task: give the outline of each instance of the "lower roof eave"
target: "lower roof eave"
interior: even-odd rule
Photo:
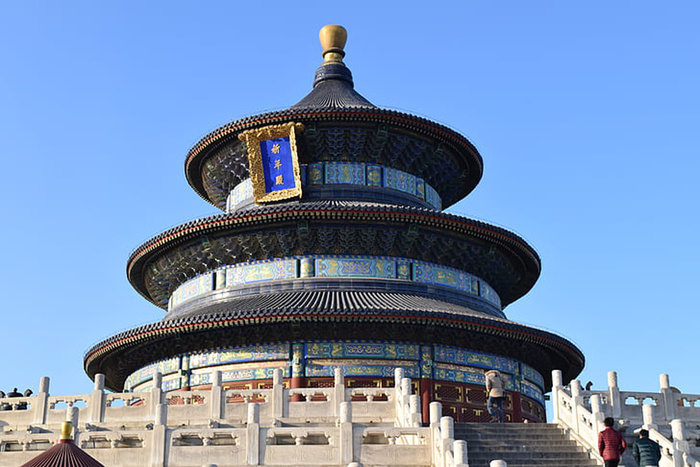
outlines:
[[[165,321],[144,326],[121,333],[96,345],[85,354],[84,369],[92,379],[98,373],[105,373],[107,388],[121,392],[127,376],[147,364],[179,355],[213,350],[219,348],[259,343],[301,340],[312,341],[320,338],[335,340],[371,340],[416,342],[457,346],[519,359],[542,373],[548,388],[551,384],[551,370],[562,370],[565,381],[575,378],[584,367],[584,355],[574,344],[555,334],[505,320],[480,317],[435,316],[427,317],[404,316],[394,313],[370,313],[362,316],[337,316],[305,314],[300,316],[270,316],[258,318],[237,318],[233,316],[201,316],[194,320]]]

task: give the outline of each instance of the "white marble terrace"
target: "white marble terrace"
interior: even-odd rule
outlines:
[[[31,397],[2,398],[0,414],[0,466],[18,466],[47,449],[59,438],[61,422],[68,420],[73,423],[76,443],[99,461],[109,467],[130,466],[226,467],[254,465],[297,466],[406,466],[467,467],[467,447],[465,441],[454,441],[454,426],[451,417],[441,417],[442,407],[437,401],[430,405],[430,426],[422,426],[419,396],[411,394],[411,382],[399,368],[395,376],[395,388],[345,388],[342,373],[336,371],[334,388],[284,389],[280,370],[275,373],[271,390],[223,390],[220,373],[214,373],[212,389],[208,390],[164,392],[158,389],[142,393],[109,393],[104,391],[104,377],[98,374],[92,394],[68,396],[49,396],[49,378],[42,378],[38,394]],[[565,429],[570,437],[589,449],[591,456],[597,458],[597,437],[606,416],[613,417],[631,442],[640,428],[649,429],[651,438],[662,444],[663,457],[659,467],[700,467],[700,423],[700,395],[683,394],[670,386],[668,375],[661,375],[659,392],[621,391],[614,371],[608,374],[608,388],[604,390],[584,390],[577,379],[563,387],[561,371],[554,371],[552,393],[553,421]],[[156,383],[163,377],[156,373]]]
[[[9,410],[0,411],[0,466],[19,466],[49,448],[59,437],[61,423],[66,420],[73,422],[75,443],[106,466],[216,466],[221,467],[255,465],[296,466],[360,466],[365,465],[466,466],[466,442],[454,440],[453,418],[441,416],[442,408],[438,402],[430,404],[430,426],[422,426],[419,395],[411,395],[411,381],[397,368],[394,388],[345,388],[342,373],[336,371],[334,388],[287,389],[283,388],[281,371],[275,371],[272,389],[250,390],[222,389],[220,372],[215,373],[211,390],[164,392],[158,389],[142,393],[109,393],[104,391],[104,375],[97,375],[92,394],[68,396],[49,396],[49,378],[42,378],[38,394],[31,397],[0,398],[0,405],[9,403]]]

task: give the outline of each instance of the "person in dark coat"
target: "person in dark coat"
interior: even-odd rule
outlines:
[[[659,444],[649,439],[649,434],[648,430],[642,429],[639,433],[639,438],[633,445],[632,454],[637,464],[641,467],[657,467],[661,458],[661,452]]]
[[[604,430],[599,433],[598,445],[600,455],[603,457],[605,467],[617,467],[619,463],[621,455],[625,450],[627,446],[626,442],[621,434],[617,431],[613,429],[614,419],[610,417],[604,419],[605,430]]]

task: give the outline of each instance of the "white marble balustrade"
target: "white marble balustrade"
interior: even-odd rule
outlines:
[[[68,420],[73,423],[75,443],[104,464],[112,466],[221,465],[405,465],[449,467],[466,466],[466,444],[453,441],[453,421],[445,416],[422,427],[419,396],[411,394],[411,382],[400,369],[396,371],[394,388],[346,388],[343,375],[336,370],[334,387],[325,388],[283,388],[281,371],[275,371],[271,389],[240,390],[223,388],[220,373],[212,373],[212,387],[207,390],[162,392],[162,375],[156,373],[153,391],[141,393],[109,393],[104,390],[104,375],[97,375],[93,392],[88,395],[50,396],[48,378],[43,378],[36,396],[0,399],[10,410],[0,411],[0,467],[21,465],[52,445],[59,436],[61,422]],[[438,403],[430,409],[442,411]]]
[[[608,388],[603,390],[584,390],[578,380],[572,380],[566,388],[562,383],[562,373],[556,369],[553,373],[552,403],[553,407],[553,421],[559,424],[567,430],[571,438],[588,448],[592,456],[597,457],[598,433],[604,429],[603,421],[607,417],[613,417],[628,439],[633,439],[641,428],[650,430],[650,438],[660,443],[663,455],[659,467],[700,467],[700,463],[694,459],[700,458],[700,402],[700,395],[684,394],[670,386],[668,375],[660,375],[660,388],[658,392],[621,391],[618,385],[618,378],[615,372],[608,373]]]

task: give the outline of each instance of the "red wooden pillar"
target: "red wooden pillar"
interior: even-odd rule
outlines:
[[[305,375],[305,369],[304,348],[303,344],[292,344],[292,376],[290,382],[290,388],[305,388],[307,383]],[[302,401],[303,397],[300,395],[296,395],[291,398],[291,401]]]
[[[522,415],[521,394],[518,392],[511,391],[513,392],[509,392],[511,398],[512,404],[512,422],[523,422]]]
[[[433,380],[428,378],[421,378],[419,381],[419,390],[421,401],[422,420],[426,424],[430,422],[430,411],[429,406],[433,399],[433,390],[432,392],[433,385]]]
[[[305,377],[293,376],[290,381],[290,388],[305,388],[307,382]]]
[[[420,351],[420,369],[419,392],[421,404],[422,419],[424,423],[430,423],[430,411],[429,406],[433,399],[433,372],[434,350],[432,345],[422,345]]]

